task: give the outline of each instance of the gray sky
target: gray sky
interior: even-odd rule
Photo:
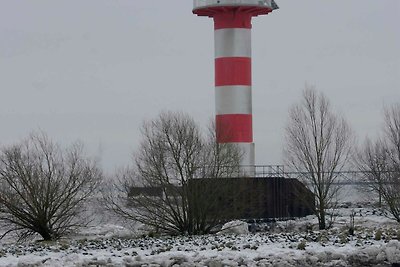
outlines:
[[[127,164],[140,139],[139,129],[143,120],[153,118],[163,109],[189,112],[203,127],[214,115],[213,23],[211,19],[196,16],[191,13],[193,1],[80,0],[0,0],[0,145],[10,144],[26,136],[33,130],[41,129],[56,141],[66,144],[78,139],[83,141],[91,155],[100,155],[104,169],[111,171],[116,167]],[[299,99],[306,82],[314,85],[330,99],[335,109],[348,119],[361,142],[366,136],[376,136],[382,122],[382,106],[400,101],[400,0],[310,1],[277,0],[280,8],[271,14],[253,19],[252,43],[253,71],[253,125],[257,164],[278,164],[282,162],[281,157],[284,130],[288,108]]]

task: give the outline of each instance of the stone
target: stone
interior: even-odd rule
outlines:
[[[223,225],[221,231],[220,230],[219,234],[248,234],[249,232],[247,223],[239,220],[235,220],[227,223]]]

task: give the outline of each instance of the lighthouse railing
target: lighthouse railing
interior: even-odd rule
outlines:
[[[193,3],[193,7],[194,9],[206,7],[219,6],[255,6],[272,7],[272,0],[194,0]]]

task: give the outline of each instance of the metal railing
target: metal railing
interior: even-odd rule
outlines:
[[[300,180],[305,180],[310,173],[309,172],[293,171],[286,171],[284,165],[241,165],[239,166],[220,166],[216,167],[208,166],[202,166],[197,169],[195,177],[198,178],[206,177],[208,173],[209,174],[219,177],[226,177],[237,178],[244,177],[267,178],[271,177],[272,178],[278,177],[285,178],[294,178]],[[342,171],[333,172],[332,174],[339,178],[337,182],[342,183],[355,183],[360,182],[360,176],[370,173],[371,172],[365,171],[344,170]],[[383,173],[394,173],[399,171],[386,171]]]
[[[259,6],[272,7],[272,1],[270,0],[194,0],[193,3],[193,8],[196,9],[205,7],[218,6],[242,6],[240,5],[249,6]]]
[[[284,177],[285,173],[283,165],[242,165],[238,166],[203,166],[198,168],[194,176],[194,177],[198,178],[225,177],[233,178],[250,177],[260,178],[277,177]]]
[[[284,167],[284,165],[255,165],[255,177],[284,177],[285,172]]]
[[[371,171],[349,170],[341,170],[343,171],[327,172],[323,172],[323,174],[330,174],[334,176],[335,176],[335,183],[340,184],[358,184],[358,183],[362,184],[369,183],[368,178],[365,177],[373,173]],[[310,180],[306,177],[310,175],[310,172],[292,171],[288,171],[290,172],[284,172],[284,177],[287,178],[294,178],[300,180]],[[387,170],[385,171],[381,171],[380,174],[395,174],[400,172],[396,170]]]

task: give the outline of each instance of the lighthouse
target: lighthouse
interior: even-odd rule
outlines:
[[[215,67],[215,113],[216,137],[218,143],[230,143],[235,144],[240,148],[243,153],[241,164],[242,171],[248,175],[253,175],[255,167],[255,147],[253,139],[252,106],[251,39],[251,23],[252,17],[268,14],[279,7],[276,4],[273,0],[194,0],[193,9],[193,13],[199,16],[204,16],[213,18],[214,22],[214,45]]]

